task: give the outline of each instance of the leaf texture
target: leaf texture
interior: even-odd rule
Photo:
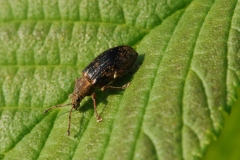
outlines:
[[[169,1],[165,0],[155,1],[124,1],[68,0],[38,1],[24,0],[20,1],[4,0],[0,4],[0,148],[0,159],[7,159],[127,159],[172,159],[201,159],[210,143],[218,136],[223,126],[223,112],[229,112],[236,98],[235,88],[239,83],[240,72],[239,53],[240,4],[235,0],[201,0]],[[71,135],[67,137],[69,107],[54,110],[46,114],[42,113],[45,109],[58,104],[69,102],[68,95],[72,93],[75,79],[80,77],[82,71],[90,62],[95,57],[108,48],[124,44],[134,46],[139,54],[138,63],[142,64],[134,75],[127,75],[114,82],[117,87],[131,80],[131,85],[123,92],[108,91],[104,92],[96,91],[98,110],[104,121],[97,123],[93,111],[93,104],[91,98],[85,98],[81,104],[81,108],[72,114],[71,129]]]

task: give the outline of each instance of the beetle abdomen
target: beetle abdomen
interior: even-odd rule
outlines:
[[[106,85],[112,81],[112,80],[118,76],[122,76],[123,75],[131,69],[135,62],[137,58],[138,54],[132,47],[126,46],[119,46],[107,50],[102,53],[97,57],[83,70],[82,74],[91,81],[95,88],[96,87],[101,87]]]

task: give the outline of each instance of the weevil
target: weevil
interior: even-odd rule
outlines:
[[[96,98],[96,94],[94,93],[95,89],[99,88],[103,91],[106,89],[126,89],[130,84],[130,82],[120,87],[113,86],[109,85],[113,80],[117,78],[122,76],[130,71],[134,65],[137,58],[138,54],[133,48],[129,46],[124,45],[122,46],[118,46],[107,50],[103,52],[92,61],[82,72],[82,76],[76,79],[73,93],[68,96],[72,99],[71,103],[66,104],[62,104],[51,107],[44,111],[46,114],[48,111],[53,109],[70,105],[72,106],[69,115],[68,131],[67,131],[70,136],[71,116],[73,109],[77,110],[80,106],[80,103],[85,96],[91,96],[93,101],[95,117],[97,118],[97,122],[103,121],[97,111]]]

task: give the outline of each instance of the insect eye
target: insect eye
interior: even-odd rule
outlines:
[[[79,102],[81,101],[81,98],[77,97],[79,98],[76,98],[76,101]]]

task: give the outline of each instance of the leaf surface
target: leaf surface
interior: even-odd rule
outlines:
[[[201,159],[211,141],[217,137],[223,125],[223,112],[229,112],[236,97],[235,88],[239,83],[240,70],[239,55],[239,44],[240,13],[238,1],[219,0],[213,1],[206,0],[164,1],[103,1],[89,0],[77,1],[73,0],[33,1],[4,1],[0,2],[0,83],[1,87],[0,96],[0,158],[5,159],[114,159],[187,159]],[[142,64],[134,75],[127,75],[114,82],[117,87],[131,81],[131,85],[123,92],[110,91],[102,92],[96,90],[98,111],[103,119],[102,123],[97,123],[93,113],[93,104],[91,98],[87,97],[81,103],[81,108],[72,114],[71,129],[71,135],[67,137],[69,107],[54,110],[46,114],[42,113],[45,109],[58,104],[69,103],[68,95],[72,93],[75,79],[80,77],[82,70],[98,55],[106,49],[123,44],[133,46],[139,54],[138,63]]]

